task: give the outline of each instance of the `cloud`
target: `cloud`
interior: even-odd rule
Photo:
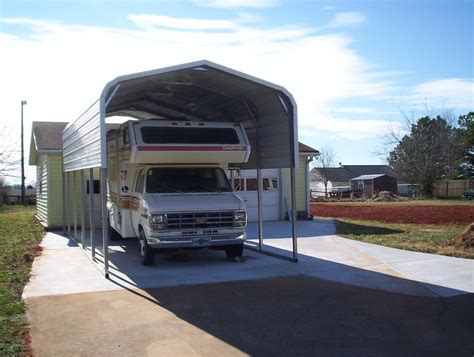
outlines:
[[[357,12],[342,12],[336,14],[326,27],[331,28],[339,28],[351,26],[361,25],[367,21],[367,17],[363,13]]]
[[[413,87],[410,91],[410,94],[403,98],[415,105],[425,106],[426,105],[438,108],[447,107],[459,109],[474,109],[474,79],[450,78],[445,79],[430,81],[421,83]]]
[[[21,27],[20,34],[0,32],[0,47],[2,51],[2,64],[0,68],[0,96],[2,100],[2,118],[12,135],[19,134],[19,100],[28,100],[28,105],[25,109],[25,135],[28,139],[32,120],[59,121],[72,121],[96,99],[107,82],[120,75],[204,59],[212,61],[286,87],[296,97],[300,125],[308,130],[321,131],[353,140],[377,135],[384,125],[376,120],[364,121],[350,120],[326,114],[338,103],[348,98],[363,99],[377,95],[393,95],[394,86],[393,78],[378,71],[351,47],[351,38],[342,34],[317,34],[314,28],[298,25],[280,26],[256,26],[244,22],[240,16],[228,20],[181,18],[143,14],[131,14],[128,19],[138,27],[132,29],[66,24],[52,21],[24,18],[5,18],[0,21]],[[26,140],[26,149],[30,143]]]
[[[152,30],[160,27],[165,28],[184,30],[227,30],[234,29],[238,26],[237,22],[225,20],[202,19],[184,18],[179,18],[164,16],[141,14],[132,14],[127,17],[137,25],[142,28],[148,30]]]
[[[402,124],[397,121],[388,121],[384,119],[364,120],[352,120],[321,114],[310,123],[306,123],[298,133],[302,132],[304,136],[312,133],[313,137],[315,132],[321,134],[330,135],[335,139],[344,139],[353,141],[357,141],[374,138],[382,138],[391,130],[399,130]]]
[[[203,7],[224,8],[268,8],[278,6],[280,2],[279,0],[191,0],[195,4]]]

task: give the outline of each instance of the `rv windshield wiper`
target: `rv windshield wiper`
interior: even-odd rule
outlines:
[[[160,184],[156,187],[162,187],[170,191],[178,193],[184,194],[184,192],[171,187],[167,185],[161,184]]]
[[[199,188],[209,191],[213,192],[217,192],[222,193],[223,191],[216,189],[205,186],[199,185],[194,186],[188,187],[188,189]]]

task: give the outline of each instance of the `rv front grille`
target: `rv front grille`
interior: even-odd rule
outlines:
[[[179,213],[167,214],[167,229],[184,229],[207,228],[229,227],[233,227],[234,217],[234,212],[206,212],[202,213]]]

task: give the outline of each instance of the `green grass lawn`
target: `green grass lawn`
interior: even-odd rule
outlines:
[[[43,230],[34,217],[35,206],[24,207],[20,206],[0,206],[0,356],[17,356],[28,355],[27,334],[27,324],[25,316],[25,305],[21,297],[24,286],[28,281],[33,258],[39,252],[38,245],[43,235]]]
[[[401,249],[466,258],[474,259],[474,249],[462,249],[454,247],[445,247],[442,244],[459,234],[465,229],[465,225],[449,225],[403,224],[383,223],[379,222],[344,219],[340,218],[336,220],[336,231],[337,235],[347,238]]]

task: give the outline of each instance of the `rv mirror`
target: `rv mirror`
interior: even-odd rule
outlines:
[[[236,192],[241,191],[242,187],[242,181],[240,168],[229,168],[231,185],[234,191]]]

